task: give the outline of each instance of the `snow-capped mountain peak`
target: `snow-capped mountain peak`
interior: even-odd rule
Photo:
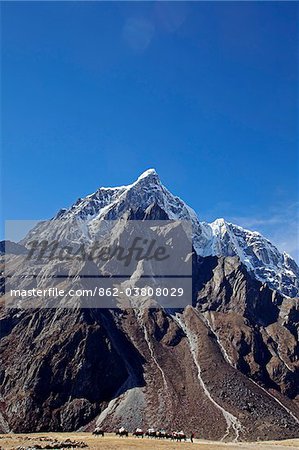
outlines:
[[[155,179],[159,180],[159,177],[155,169],[154,168],[150,168],[145,171],[138,177],[137,182],[143,179],[151,177],[151,178],[155,178]]]
[[[158,206],[169,219],[191,221],[193,232],[193,246],[197,254],[201,256],[238,256],[248,269],[259,280],[266,283],[271,287],[276,289],[282,293],[291,297],[298,295],[299,291],[299,269],[295,261],[288,255],[279,251],[272,243],[257,232],[248,230],[220,218],[211,223],[200,222],[195,212],[182,200],[178,197],[173,195],[161,182],[155,169],[148,169],[140,175],[136,181],[129,185],[116,187],[101,187],[95,192],[82,199],[80,197],[70,208],[60,210],[54,219],[75,221],[78,228],[77,237],[84,240],[93,239],[97,232],[101,220],[116,220],[128,212],[145,211],[153,205]]]
[[[219,256],[232,256],[237,255],[240,259],[255,276],[259,280],[267,283],[272,287],[285,294],[292,297],[298,295],[299,285],[299,270],[297,265],[293,259],[284,252],[282,253],[267,239],[258,232],[245,229],[237,225],[228,222],[223,219],[218,219],[210,224],[213,232],[212,254]]]

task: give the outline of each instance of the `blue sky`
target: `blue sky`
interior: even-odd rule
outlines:
[[[298,2],[26,2],[2,2],[2,180],[3,218],[8,219],[34,219],[50,217],[59,209],[100,187],[130,183],[147,168],[154,167],[167,187],[194,208],[201,219],[209,221],[222,217],[261,232],[298,259]]]

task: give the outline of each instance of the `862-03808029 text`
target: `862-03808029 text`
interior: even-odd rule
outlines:
[[[128,297],[149,297],[153,296],[160,297],[181,297],[184,293],[184,289],[181,287],[157,287],[153,288],[149,286],[140,288],[138,287],[131,287],[123,289],[116,287],[101,287],[97,286],[92,289],[72,289],[66,290],[55,287],[51,287],[44,289],[33,288],[28,290],[24,289],[10,289],[10,297],[64,297],[65,295],[74,296],[98,296],[117,297],[120,295],[124,295]]]

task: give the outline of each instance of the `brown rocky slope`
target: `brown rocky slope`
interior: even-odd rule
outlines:
[[[65,310],[7,310],[2,306],[0,314],[1,393],[0,404],[0,428],[4,433],[10,430],[18,432],[91,429],[96,423],[109,431],[122,424],[132,430],[137,426],[196,431],[202,438],[232,440],[277,439],[299,436],[298,377],[298,300],[283,297],[254,279],[236,257],[194,257],[193,266],[194,305],[182,310],[99,310]]]

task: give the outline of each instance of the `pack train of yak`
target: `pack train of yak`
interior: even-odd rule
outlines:
[[[170,433],[162,429],[156,431],[154,428],[150,428],[146,431],[140,428],[136,428],[132,435],[139,438],[149,437],[147,438],[166,439],[174,440],[178,441],[187,440],[186,434],[182,431],[174,431]],[[125,427],[121,427],[114,433],[120,437],[129,437],[129,432]],[[93,432],[93,435],[100,436],[104,437],[104,430],[97,426]],[[190,437],[193,438],[193,435]]]

